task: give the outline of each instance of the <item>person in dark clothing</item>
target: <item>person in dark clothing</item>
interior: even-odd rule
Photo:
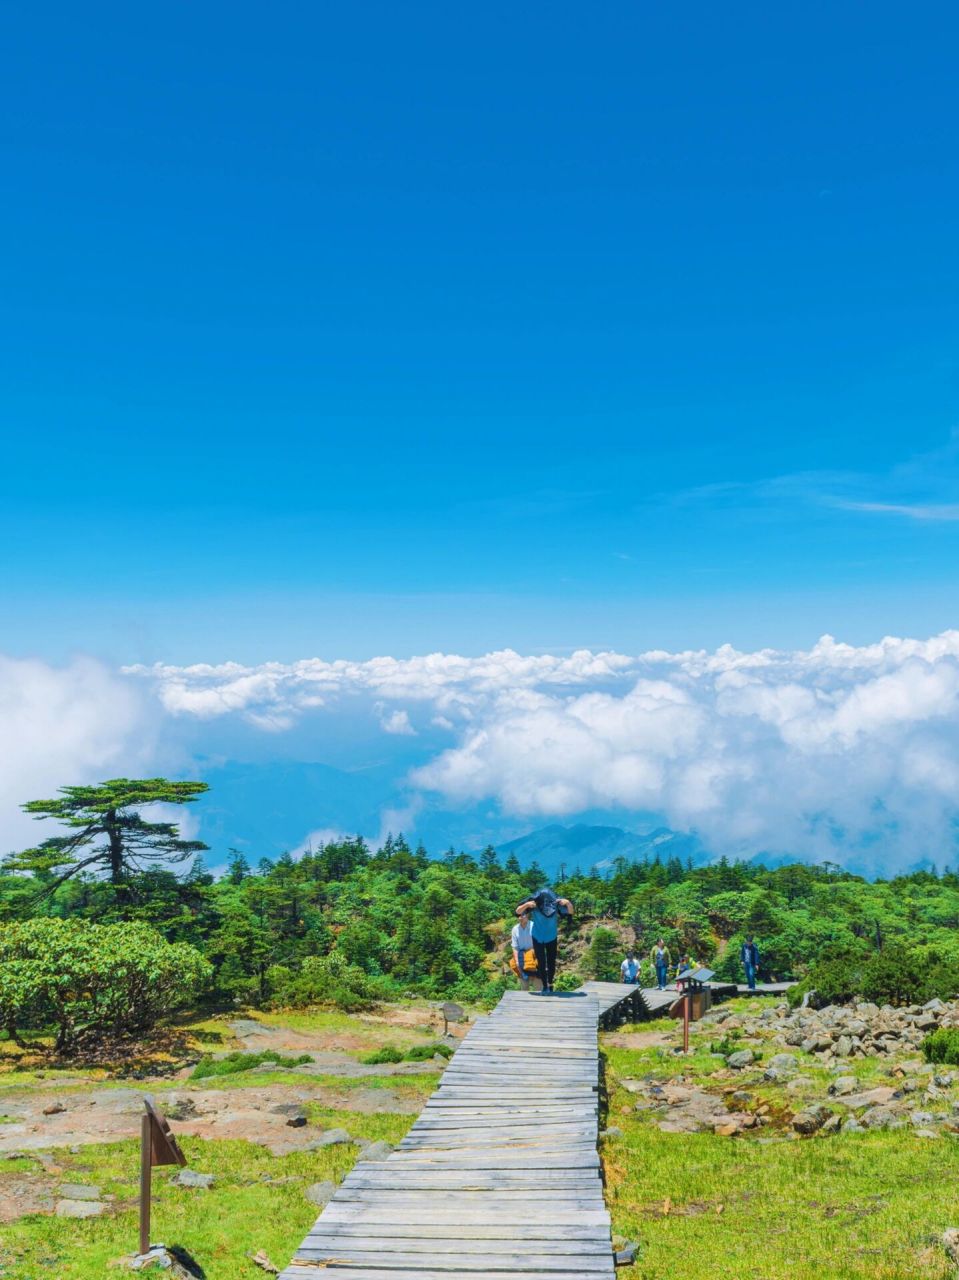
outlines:
[[[519,905],[516,910],[517,917],[529,912],[532,916],[532,940],[537,962],[537,968],[542,984],[542,994],[552,994],[555,975],[559,915],[573,916],[573,906],[568,899],[558,897],[551,888],[543,887],[531,898]]]
[[[759,964],[759,952],[752,935],[748,935],[741,948],[740,958],[744,967],[747,984],[750,990],[756,990],[756,975]]]

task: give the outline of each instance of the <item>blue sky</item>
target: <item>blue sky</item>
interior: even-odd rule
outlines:
[[[5,11],[0,303],[3,464],[0,468],[0,848],[25,839],[17,804],[61,784],[123,771],[218,772],[225,795],[262,795],[265,813],[307,795],[283,841],[363,821],[371,838],[393,825],[468,844],[560,819],[663,820],[731,853],[767,848],[815,857],[878,847],[891,865],[952,856],[959,789],[959,634],[959,517],[959,174],[955,7],[708,5],[330,5],[94,4]]]
[[[946,508],[956,495],[957,298],[955,9],[840,6],[606,6],[276,5],[200,5],[48,7],[5,14],[2,348],[6,458],[0,481],[6,650],[58,660],[79,650],[117,662],[364,656],[444,650],[807,644],[827,630],[859,643],[888,631],[932,633],[955,620],[957,521],[850,507],[850,503]]]

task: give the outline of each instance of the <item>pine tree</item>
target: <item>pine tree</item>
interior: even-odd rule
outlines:
[[[11,870],[30,871],[44,882],[44,893],[50,893],[82,871],[106,872],[111,883],[122,893],[131,876],[152,862],[178,863],[209,848],[203,841],[180,839],[178,826],[168,822],[147,823],[140,815],[140,809],[155,803],[182,805],[193,802],[209,788],[202,782],[174,782],[161,778],[140,780],[114,779],[97,786],[68,786],[60,789],[60,798],[30,801],[22,807],[39,820],[53,817],[69,829],[69,834],[50,837],[37,846],[7,857],[6,866]]]

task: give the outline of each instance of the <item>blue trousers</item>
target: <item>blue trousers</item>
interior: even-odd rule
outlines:
[[[668,969],[666,965],[656,965],[657,984],[659,989],[665,989]]]
[[[750,990],[755,990],[756,986],[756,970],[754,965],[747,961],[743,963],[744,965],[747,984]]]

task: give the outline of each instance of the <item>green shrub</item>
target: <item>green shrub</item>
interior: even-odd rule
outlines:
[[[861,993],[864,969],[864,952],[859,948],[836,947],[825,953],[812,966],[808,974],[787,993],[787,1000],[792,1007],[797,1007],[809,991],[814,993],[811,1002],[817,1009],[832,1004],[846,1004]]]
[[[928,1063],[959,1065],[959,1028],[939,1028],[928,1036],[922,1044],[923,1055]]]
[[[594,979],[602,981],[617,981],[620,976],[620,968],[622,957],[622,949],[616,934],[604,926],[596,926],[582,962],[585,972]]]
[[[898,945],[891,945],[874,955],[863,968],[861,992],[865,999],[880,1004],[900,1005],[913,1003],[921,999],[929,975],[924,970],[922,959],[918,954]]]
[[[413,1046],[405,1055],[406,1060],[413,1061],[429,1060],[438,1054],[447,1058],[451,1057],[454,1051],[452,1047],[444,1043],[440,1042],[434,1044]]]
[[[946,1000],[954,998],[959,992],[959,964],[953,960],[944,960],[934,965],[928,972],[919,991],[914,998],[914,1002],[923,1003],[934,998],[938,998]]]
[[[280,1005],[298,1007],[314,1005],[329,1005],[349,1013],[371,1008],[379,994],[376,984],[363,970],[349,963],[343,954],[335,950],[324,956],[309,956],[304,959],[300,970],[276,990],[274,1002]]]
[[[40,918],[5,924],[0,935],[0,1024],[13,1036],[17,1028],[53,1025],[56,1029],[56,1049],[62,1052],[73,1051],[83,1044],[147,1032],[163,1016],[192,1000],[210,981],[213,967],[189,944],[167,942],[145,923],[95,924],[79,919]]]
[[[559,975],[555,981],[555,990],[560,991],[571,991],[578,990],[582,985],[582,979],[578,974],[566,972]]]
[[[404,1052],[394,1046],[385,1046],[360,1057],[360,1062],[366,1065],[395,1064],[404,1061]]]
[[[190,1079],[199,1079],[224,1076],[245,1072],[265,1063],[269,1063],[284,1067],[291,1067],[314,1061],[309,1054],[293,1057],[284,1055],[272,1050],[255,1053],[233,1052],[219,1059],[207,1055],[201,1058],[192,1071]]]

